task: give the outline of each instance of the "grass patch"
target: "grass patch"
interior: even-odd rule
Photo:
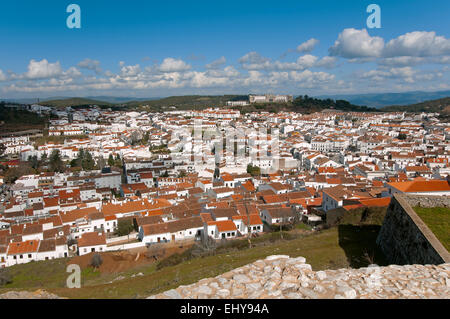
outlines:
[[[447,250],[450,251],[450,208],[437,207],[431,208],[415,207],[414,210],[422,220],[430,229]]]
[[[12,277],[12,283],[6,285],[2,288],[34,288],[36,289],[44,287],[54,288],[59,287],[64,287],[66,283],[66,279],[69,274],[66,271],[66,265],[67,259],[53,259],[55,260],[41,261],[34,261],[29,263],[8,267],[8,271]]]
[[[183,285],[192,284],[203,278],[212,277],[275,254],[285,254],[293,257],[304,256],[314,270],[335,269],[351,267],[353,265],[366,266],[370,263],[361,256],[368,247],[372,247],[378,229],[370,229],[366,227],[360,227],[357,229],[344,229],[332,228],[310,235],[302,236],[289,240],[277,240],[273,242],[263,240],[252,248],[219,253],[215,255],[183,261],[175,265],[170,265],[158,270],[152,265],[143,272],[144,276],[136,277],[114,282],[110,284],[99,283],[95,285],[91,285],[78,289],[56,288],[49,289],[49,291],[70,298],[141,298]],[[382,261],[374,259],[375,264],[383,265]],[[356,234],[350,234],[353,230]]]
[[[142,298],[184,285],[192,284],[203,278],[213,277],[271,255],[284,254],[293,257],[303,256],[315,271],[330,269],[366,267],[373,262],[381,266],[386,265],[383,255],[376,246],[375,241],[380,229],[380,225],[363,225],[358,217],[357,225],[346,224],[313,233],[301,232],[297,229],[287,232],[278,232],[268,233],[251,240],[253,248],[249,248],[247,239],[228,241],[221,243],[214,253],[194,258],[189,250],[171,256],[157,263],[138,266],[125,272],[112,274],[101,274],[91,268],[84,269],[82,273],[82,289],[71,289],[65,288],[65,282],[68,275],[65,271],[67,262],[56,260],[42,262],[42,267],[36,268],[39,263],[33,263],[11,267],[13,278],[13,283],[5,288],[21,289],[42,288],[63,297],[76,298]],[[138,272],[142,272],[144,276],[130,277]],[[123,280],[112,281],[119,276],[126,277]],[[29,276],[21,279],[20,276]],[[33,270],[36,274],[31,276]],[[1,294],[5,289],[0,289]],[[26,273],[29,268],[30,274]],[[19,279],[15,278],[19,274]]]
[[[296,229],[309,231],[312,230],[312,227],[306,224],[302,223],[298,223],[295,227]]]

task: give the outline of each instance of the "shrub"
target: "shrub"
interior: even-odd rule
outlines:
[[[147,251],[146,254],[147,258],[152,258],[156,260],[158,260],[164,256],[165,254],[165,249],[163,245],[164,244],[153,244],[149,246]]]
[[[10,283],[12,283],[12,277],[7,269],[0,269],[0,286],[2,286],[6,285]]]
[[[134,229],[134,225],[132,220],[130,219],[120,219],[118,220],[117,229],[115,230],[115,234],[118,236],[125,236],[130,234]]]
[[[92,256],[92,257],[90,265],[95,268],[99,268],[102,265],[103,261],[103,260],[100,254],[97,253]]]

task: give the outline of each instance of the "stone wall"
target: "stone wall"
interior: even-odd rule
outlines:
[[[450,197],[444,196],[429,196],[409,195],[403,195],[403,196],[411,207],[415,207],[417,206],[426,208],[441,207],[445,207],[450,208]]]
[[[416,265],[380,267],[376,266],[357,269],[346,269],[319,271],[315,272],[303,257],[292,258],[282,255],[268,257],[264,260],[259,260],[251,264],[238,268],[214,278],[205,278],[194,284],[180,287],[149,297],[149,299],[249,299],[347,299],[396,299],[415,298],[419,299],[434,298],[450,298],[450,264],[436,265]]]
[[[450,262],[450,255],[443,245],[439,241],[432,232],[414,211],[411,206],[431,207],[442,206],[449,207],[449,198],[445,197],[423,196],[408,196],[397,194],[393,197],[387,212],[381,229],[377,239],[377,244],[381,249],[389,262],[393,264],[403,265],[408,264],[441,264],[445,262]]]

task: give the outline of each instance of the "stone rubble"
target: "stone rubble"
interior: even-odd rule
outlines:
[[[67,298],[62,298],[54,294],[47,292],[44,290],[39,289],[33,292],[25,291],[9,291],[3,294],[0,294],[0,299],[65,299]]]
[[[450,264],[434,265],[412,265],[402,266],[392,265],[385,267],[380,267],[373,265],[366,268],[313,271],[304,257],[291,258],[285,255],[274,255],[212,278],[203,279],[192,285],[182,286],[148,298],[149,299],[248,299],[284,298],[293,299],[425,299],[450,299]]]

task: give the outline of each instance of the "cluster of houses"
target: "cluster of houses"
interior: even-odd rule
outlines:
[[[120,159],[123,168],[61,173],[44,173],[22,176],[2,191],[7,197],[0,210],[0,268],[35,261],[123,249],[139,248],[158,243],[199,240],[208,236],[216,240],[222,240],[250,236],[270,230],[272,226],[301,221],[314,225],[320,223],[328,211],[340,208],[347,210],[363,207],[386,207],[394,193],[403,193],[448,196],[450,192],[448,178],[450,171],[450,125],[439,121],[433,114],[409,115],[402,113],[350,113],[326,112],[307,115],[281,112],[275,115],[263,112],[242,115],[234,109],[210,109],[199,111],[175,111],[160,113],[134,112],[118,112],[94,108],[60,113],[59,118],[50,122],[49,135],[67,137],[61,142],[36,145],[29,136],[5,137],[6,153],[18,155],[17,165],[33,156],[40,158],[57,148],[65,161],[75,158],[81,149],[89,151],[97,161],[112,156]],[[132,240],[116,235],[119,224],[125,222],[133,224]],[[248,168],[257,168],[261,174],[252,172]]]

